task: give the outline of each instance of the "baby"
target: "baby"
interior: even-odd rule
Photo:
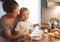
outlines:
[[[27,8],[23,7],[20,9],[20,21],[17,25],[15,29],[15,31],[19,31],[19,32],[24,34],[25,35],[29,35],[31,32],[32,28],[36,27],[34,26],[39,26],[39,24],[32,24],[29,20],[28,22],[29,14],[29,10]]]

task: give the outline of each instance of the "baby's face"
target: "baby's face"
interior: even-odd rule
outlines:
[[[23,11],[21,15],[21,19],[24,21],[26,21],[29,17],[29,11],[27,10],[25,11]]]

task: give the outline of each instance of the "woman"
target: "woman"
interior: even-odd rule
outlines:
[[[5,38],[10,41],[6,41],[9,42],[19,42],[15,39],[22,37],[23,37],[23,34],[18,32],[18,33],[15,34],[13,30],[14,30],[15,27],[18,22],[17,15],[18,15],[19,7],[17,3],[15,2],[17,1],[11,0],[4,0],[3,3],[2,7],[3,5],[3,9],[6,13],[6,14],[2,16],[0,21],[0,25],[3,30],[4,35],[3,33],[4,38]]]

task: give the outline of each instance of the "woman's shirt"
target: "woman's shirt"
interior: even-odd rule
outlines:
[[[16,19],[14,25],[10,25],[6,20],[3,15],[0,20],[0,25],[2,29],[4,34],[3,33],[4,38],[5,38],[8,40],[7,36],[6,38],[7,35],[6,36],[4,32],[7,31],[11,31],[9,32],[14,33],[13,30],[14,30],[16,26],[19,21],[18,16]],[[11,42],[15,42],[17,40],[11,40],[13,41],[8,41]]]

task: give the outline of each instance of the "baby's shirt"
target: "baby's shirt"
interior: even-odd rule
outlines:
[[[15,31],[18,31],[25,34],[25,35],[30,31],[28,30],[32,30],[33,26],[33,24],[31,22],[27,21],[23,22],[25,21],[20,21],[17,25],[15,29]]]

